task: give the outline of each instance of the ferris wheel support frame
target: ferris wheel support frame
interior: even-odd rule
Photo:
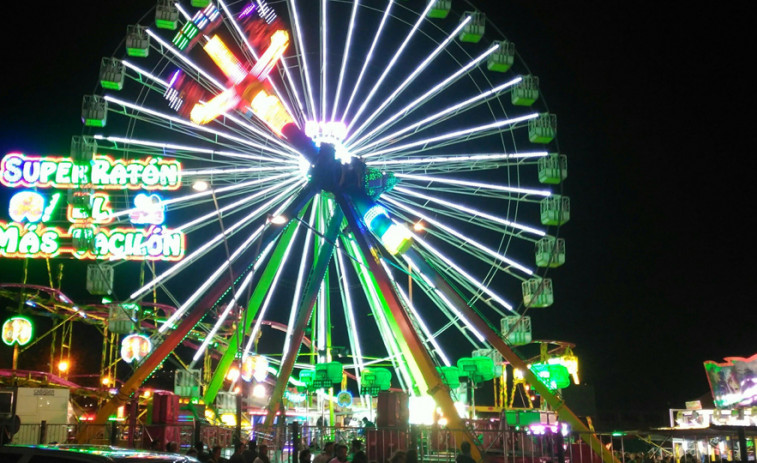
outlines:
[[[227,275],[223,284],[219,284],[214,291],[210,292],[196,305],[196,309],[188,314],[171,334],[166,337],[158,346],[140,365],[119,389],[117,393],[99,409],[93,421],[81,427],[75,440],[80,444],[89,443],[108,421],[109,417],[117,412],[119,407],[129,402],[132,396],[154,371],[184,339],[195,326],[200,322],[213,306],[214,302],[222,295],[225,288],[234,282]]]
[[[481,460],[481,455],[476,441],[472,435],[467,429],[464,422],[460,417],[451,397],[450,388],[443,382],[427,349],[414,327],[398,296],[386,271],[379,261],[379,258],[371,244],[372,239],[350,198],[344,194],[337,194],[336,198],[346,217],[361,251],[365,255],[368,266],[376,281],[401,333],[407,344],[428,388],[427,392],[439,406],[447,420],[453,436],[458,443],[465,441],[470,444],[472,457],[477,461]]]
[[[343,212],[337,207],[331,218],[326,232],[324,241],[313,265],[299,306],[297,310],[298,314],[289,347],[285,353],[279,371],[279,377],[267,406],[267,413],[263,426],[264,430],[270,428],[279,409],[285,389],[288,383],[288,379],[292,372],[305,334],[305,330],[310,319],[320,290],[335,248],[335,243],[341,228],[344,217]]]
[[[560,419],[569,424],[584,440],[588,442],[592,450],[599,455],[604,463],[619,463],[618,459],[608,450],[591,430],[569,409],[567,405],[544,384],[528,367],[525,361],[507,345],[503,339],[486,323],[430,265],[418,254],[416,250],[411,248],[405,254],[422,274],[429,278],[439,291],[443,293],[451,303],[455,305],[456,309],[466,317],[471,324],[485,339],[494,348],[515,368],[520,370],[523,374],[525,379],[558,415]]]
[[[293,220],[284,229],[283,233],[262,273],[260,278],[253,291],[247,307],[248,313],[243,324],[243,330],[236,330],[229,339],[228,346],[235,346],[239,344],[239,340],[250,334],[253,322],[274,277],[278,267],[282,260],[286,250],[297,226]],[[237,354],[237,349],[228,348],[224,352],[214,371],[213,375],[203,397],[205,404],[212,404],[222,386],[227,372]]]
[[[225,290],[235,283],[228,274],[216,285],[214,290],[208,292],[194,307],[170,334],[165,337],[155,350],[148,355],[134,372],[119,389],[115,395],[99,409],[93,421],[81,428],[76,437],[77,443],[88,443],[95,435],[100,428],[108,422],[108,418],[117,411],[118,407],[127,403],[138,389],[150,376],[154,371],[185,338],[213,307],[215,302],[222,296]],[[306,203],[312,195],[312,188],[306,188],[287,208],[284,212],[285,216],[290,217],[303,208]],[[282,234],[284,227],[276,228],[274,233],[262,234],[259,239],[262,249],[275,240]],[[253,265],[258,256],[253,256],[253,261],[248,265]],[[232,275],[237,274],[232,270]]]

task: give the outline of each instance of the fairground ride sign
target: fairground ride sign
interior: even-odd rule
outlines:
[[[165,210],[163,200],[155,191],[177,190],[181,185],[181,163],[160,158],[132,159],[125,160],[96,155],[91,160],[83,162],[64,157],[44,156],[30,156],[19,153],[9,153],[0,162],[0,183],[14,190],[8,205],[9,222],[0,221],[0,257],[45,258],[68,254],[79,259],[178,260],[183,257],[185,249],[184,233],[164,226]],[[114,211],[108,190],[117,190],[130,201],[126,210]],[[133,190],[148,190],[144,193],[129,194]]]
[[[757,353],[750,358],[726,357],[724,363],[718,363],[711,361],[705,361],[704,365],[711,388],[716,408],[735,408],[750,407],[757,403]]]

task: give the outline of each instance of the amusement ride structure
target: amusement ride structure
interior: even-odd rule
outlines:
[[[322,405],[349,389],[367,409],[380,389],[400,388],[412,397],[430,397],[460,439],[472,441],[454,402],[460,375],[472,382],[502,377],[504,364],[520,375],[515,383],[528,384],[564,422],[586,435],[596,453],[612,458],[560,398],[552,375],[572,369],[545,362],[530,368],[510,347],[531,342],[529,310],[552,305],[554,294],[548,271],[565,263],[565,244],[558,231],[570,216],[569,198],[561,193],[568,166],[556,143],[556,116],[549,112],[539,91],[539,80],[482,11],[465,1],[325,0],[159,2],[139,23],[128,28],[121,57],[103,57],[97,91],[82,98],[83,135],[73,138],[70,158],[11,153],[2,160],[2,184],[14,188],[37,188],[16,200],[18,213],[1,230],[17,232],[18,244],[4,246],[2,256],[89,259],[87,290],[106,297],[101,304],[77,305],[54,285],[1,284],[0,295],[19,301],[19,311],[39,310],[60,315],[59,339],[69,336],[71,323],[84,321],[100,326],[104,334],[103,372],[115,379],[118,360],[132,362],[133,368],[93,421],[102,424],[170,357],[180,362],[176,385],[197,391],[207,405],[242,381],[269,379],[264,428],[272,425],[291,387],[317,391]],[[22,240],[34,234],[40,237],[37,247]],[[574,362],[570,348],[561,349],[562,356]],[[64,357],[66,341],[54,354]]]

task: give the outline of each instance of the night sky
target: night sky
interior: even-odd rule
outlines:
[[[585,382],[594,385],[599,408],[663,410],[700,397],[709,391],[702,361],[757,354],[753,301],[755,253],[752,181],[757,172],[753,144],[752,83],[753,25],[747,18],[747,1],[723,2],[705,9],[689,3],[686,8],[654,2],[574,2],[539,0],[476,1],[513,43],[532,71],[540,77],[542,91],[552,112],[558,114],[560,147],[569,159],[569,176],[564,187],[571,198],[571,220],[561,231],[567,241],[567,264],[553,273],[556,301],[553,307],[532,310],[535,338],[574,341]],[[67,153],[71,136],[81,133],[80,112],[81,96],[95,91],[100,58],[112,54],[130,25],[150,9],[152,1],[88,0],[60,4],[55,10],[17,1],[4,11],[3,77],[0,92],[0,153],[14,149],[39,154]],[[3,264],[1,281],[19,281]]]

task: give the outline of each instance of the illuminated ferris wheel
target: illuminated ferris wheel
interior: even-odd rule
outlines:
[[[565,246],[557,231],[569,218],[569,199],[560,192],[567,173],[565,156],[556,149],[556,116],[547,111],[539,94],[539,81],[518,58],[514,44],[495,34],[484,13],[465,2],[340,1],[195,1],[181,3],[159,0],[155,9],[126,31],[124,57],[103,57],[98,91],[83,98],[83,150],[146,165],[181,162],[181,188],[136,197],[127,187],[109,198],[119,208],[111,228],[140,214],[160,216],[152,246],[154,262],[141,284],[119,280],[116,287],[129,303],[162,302],[176,307],[152,337],[156,349],[125,387],[137,387],[190,331],[205,330],[188,364],[198,364],[209,347],[224,351],[208,389],[214,395],[235,358],[267,357],[281,378],[307,382],[314,364],[338,364],[355,379],[359,393],[370,393],[378,371],[389,371],[392,383],[417,396],[431,390],[446,414],[453,415],[444,371],[464,353],[498,351],[529,309],[553,304],[553,287],[546,271],[565,262]],[[96,244],[99,255],[119,257],[141,248],[116,240]],[[275,412],[288,381],[277,381],[268,407]],[[282,329],[263,333],[273,323]]]

